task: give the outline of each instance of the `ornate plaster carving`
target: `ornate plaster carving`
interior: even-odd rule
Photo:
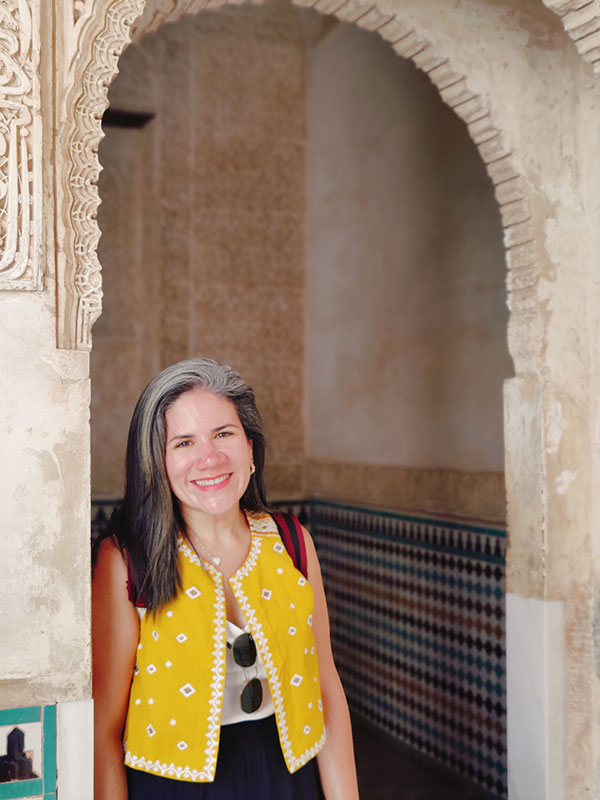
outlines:
[[[117,59],[133,34],[137,38],[184,14],[222,5],[224,0],[108,0],[101,5],[86,0],[75,2],[79,17],[71,16],[69,38],[75,49],[69,57],[68,83],[71,88],[65,111],[69,124],[63,156],[68,177],[65,196],[69,201],[65,222],[65,274],[59,281],[59,290],[71,294],[71,302],[61,303],[62,320],[59,326],[59,347],[90,348],[92,324],[101,312],[101,273],[95,249],[100,233],[94,216],[99,202],[96,182],[99,171],[97,149],[101,137],[100,120],[107,104],[107,89],[117,70]],[[396,17],[360,0],[296,0],[297,5],[309,5],[319,11],[379,33],[401,56],[412,59],[418,67],[427,73],[445,101],[465,122],[493,181],[502,217],[509,270],[508,285],[510,309],[509,343],[517,372],[535,372],[538,354],[533,348],[541,346],[540,325],[536,288],[539,274],[538,257],[527,186],[517,170],[486,100],[470,89],[467,77],[454,71],[447,54],[438,52],[422,33],[408,26]]]
[[[100,233],[96,218],[99,201],[97,183],[100,167],[97,155],[99,143],[102,137],[101,120],[108,103],[107,98],[108,88],[117,70],[118,59],[128,42],[131,24],[143,10],[145,0],[113,0],[102,5],[85,0],[80,0],[73,5],[73,14],[65,18],[65,41],[71,43],[65,75],[66,117],[68,121],[62,141],[63,177],[63,212],[67,209],[64,225],[64,270],[59,270],[59,312],[65,317],[59,326],[58,345],[70,349],[89,349],[91,345],[91,328],[101,312],[101,270],[96,251]]]
[[[566,32],[573,41],[583,60],[591,64],[595,73],[600,73],[600,0],[543,0],[544,5],[559,16]]]
[[[41,228],[41,123],[39,69],[39,4],[34,0],[4,0],[0,6],[0,290],[37,290],[41,288],[40,250]]]

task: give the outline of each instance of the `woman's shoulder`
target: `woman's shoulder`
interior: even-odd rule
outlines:
[[[105,576],[109,575],[124,576],[127,578],[127,566],[126,555],[121,549],[115,537],[113,536],[107,536],[102,539],[94,549],[93,567],[94,577],[97,577],[99,573]]]

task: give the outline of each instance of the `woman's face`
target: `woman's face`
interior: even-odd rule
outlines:
[[[252,457],[252,443],[247,439],[233,403],[222,397],[201,389],[193,389],[180,396],[166,412],[166,440],[165,463],[167,475],[172,491],[179,501],[183,518],[188,523],[206,516],[214,517],[226,514],[239,507],[239,502],[247,487],[251,475]]]

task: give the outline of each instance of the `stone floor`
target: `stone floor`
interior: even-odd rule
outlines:
[[[352,720],[361,800],[493,800],[494,796],[489,794],[474,784],[401,743],[389,735],[373,727],[361,718],[354,715]]]

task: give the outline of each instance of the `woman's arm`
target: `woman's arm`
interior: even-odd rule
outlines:
[[[312,539],[307,531],[303,529],[307,554],[308,576],[314,592],[315,601],[313,629],[317,649],[326,733],[326,743],[317,756],[320,776],[326,800],[359,800],[350,718],[346,698],[334,662],[331,646],[328,614],[320,567]]]
[[[123,756],[122,735],[127,709],[131,682],[139,637],[139,619],[135,608],[128,598],[127,585],[127,569],[120,551],[112,540],[108,539],[100,546],[94,570],[92,585],[92,640],[95,756],[94,761],[94,800],[127,800],[127,787]]]

